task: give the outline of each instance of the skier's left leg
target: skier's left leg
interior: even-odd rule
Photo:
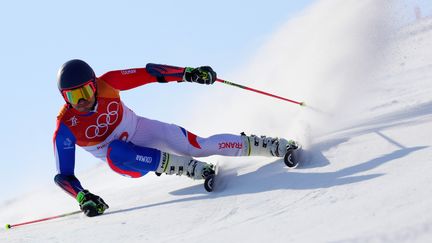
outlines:
[[[247,135],[243,133],[241,135],[225,134],[218,134],[205,138],[198,136],[179,126],[145,118],[139,117],[135,134],[131,137],[130,141],[136,145],[155,148],[180,155],[195,157],[204,157],[212,155],[237,156],[254,156],[283,157],[291,149],[296,148],[297,143],[292,140],[287,140],[283,138],[275,138],[263,136]]]
[[[179,126],[139,117],[136,131],[130,141],[136,145],[155,148],[182,156],[199,157],[204,157],[212,155],[237,156],[255,156],[278,157],[285,157],[286,154],[296,149],[298,145],[295,141],[282,138],[275,138],[263,136],[247,135],[243,133],[241,135],[225,134],[218,134],[205,138],[196,135]]]
[[[130,140],[135,145],[154,148],[171,153],[183,156],[198,157],[204,157],[212,155],[237,156],[242,156],[245,152],[245,140],[241,135],[225,134],[218,134],[205,138],[198,136],[191,132],[179,126],[145,118],[139,117],[135,134],[133,134]]]

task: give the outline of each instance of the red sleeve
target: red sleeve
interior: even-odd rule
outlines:
[[[100,77],[102,79],[114,88],[120,90],[126,90],[150,83],[157,82],[162,82],[181,81],[183,76],[184,68],[165,65],[155,64],[147,64],[146,68],[141,68],[122,70],[111,71],[104,74]]]

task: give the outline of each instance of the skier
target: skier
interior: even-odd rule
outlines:
[[[211,67],[205,66],[194,68],[188,67],[184,68],[148,63],[145,68],[111,71],[97,78],[91,67],[83,60],[73,59],[62,65],[57,74],[58,88],[66,103],[62,108],[57,118],[57,126],[54,136],[53,141],[58,174],[54,178],[55,183],[78,201],[81,210],[89,217],[102,214],[109,207],[102,198],[84,189],[80,182],[74,174],[76,144],[100,159],[106,160],[111,169],[124,176],[134,178],[141,177],[152,171],[159,175],[163,173],[170,175],[184,175],[193,179],[204,179],[215,173],[213,165],[193,158],[213,155],[236,156],[269,156],[282,157],[291,149],[296,148],[296,143],[282,138],[261,137],[244,135],[219,134],[206,138],[202,138],[179,126],[145,118],[137,115],[120,100],[119,92],[154,82],[165,83],[174,81],[181,82],[192,82],[209,85],[214,83],[216,79],[216,74]]]

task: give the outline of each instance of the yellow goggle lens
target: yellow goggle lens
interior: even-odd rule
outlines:
[[[94,96],[95,92],[95,90],[93,84],[89,83],[79,88],[65,91],[63,91],[63,94],[66,100],[70,103],[74,105],[78,104],[78,102],[82,99],[88,100],[92,98]]]

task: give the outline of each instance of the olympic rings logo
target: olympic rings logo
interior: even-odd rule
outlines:
[[[107,113],[104,113],[100,114],[96,121],[96,125],[92,125],[88,127],[87,128],[85,132],[86,137],[89,139],[93,139],[97,137],[101,137],[105,135],[108,131],[109,130],[109,126],[115,124],[119,117],[118,111],[119,113],[120,106],[118,102],[113,101],[108,104],[107,109]]]

